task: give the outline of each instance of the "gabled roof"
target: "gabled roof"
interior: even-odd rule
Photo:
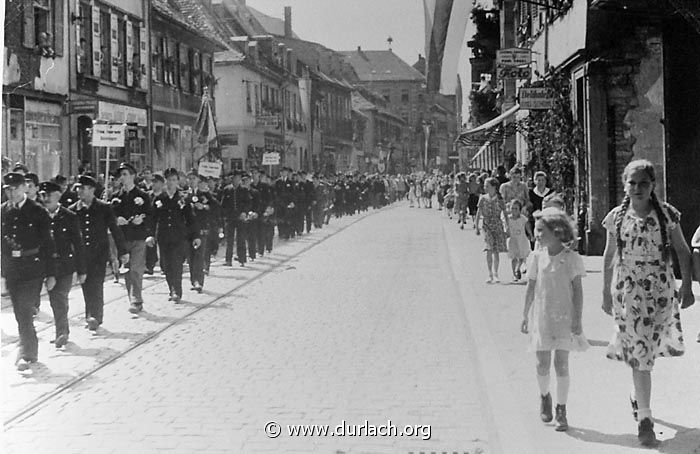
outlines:
[[[351,65],[360,81],[364,82],[375,81],[424,81],[425,77],[418,71],[400,58],[390,50],[382,51],[367,51],[359,49],[355,51],[344,51],[338,52],[344,56],[347,62]]]
[[[357,91],[353,91],[351,100],[352,102],[352,110],[362,113],[362,111],[374,111],[378,114],[386,116],[391,118],[398,122],[405,124],[405,121],[400,117],[390,111],[379,106],[375,104],[368,100]]]
[[[259,23],[260,23],[267,33],[277,36],[285,36],[285,25],[284,20],[273,17],[265,14],[261,12],[250,6],[246,7]],[[292,36],[297,39],[300,38],[292,31]]]
[[[222,49],[227,49],[228,47],[225,40],[220,36],[215,27],[213,18],[197,0],[153,0],[152,4],[155,11],[189,31],[206,39]]]

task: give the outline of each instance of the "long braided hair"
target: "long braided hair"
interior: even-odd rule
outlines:
[[[650,204],[658,217],[662,243],[662,258],[665,263],[669,260],[671,247],[668,236],[667,225],[668,220],[662,208],[661,203],[657,197],[653,188],[650,197]],[[655,182],[655,169],[653,165],[650,161],[643,159],[631,161],[626,167],[623,172],[622,179],[623,184],[626,185],[628,176],[636,171],[642,171],[646,173],[651,180],[652,186]],[[621,228],[622,222],[631,202],[629,194],[625,194],[615,219],[615,223],[618,255],[620,260],[622,260],[622,251],[625,244],[621,236]]]

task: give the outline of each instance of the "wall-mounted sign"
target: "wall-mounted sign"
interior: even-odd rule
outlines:
[[[499,79],[516,79],[525,80],[530,79],[531,75],[531,70],[529,66],[525,67],[499,66],[497,72]]]
[[[519,92],[519,104],[521,109],[535,110],[540,109],[544,110],[553,108],[555,95],[554,90],[547,88],[521,88]]]
[[[529,65],[532,61],[530,49],[512,48],[497,50],[497,65],[502,66],[518,66]]]
[[[126,125],[122,124],[94,124],[92,134],[92,146],[107,147],[123,147],[125,143],[125,133]]]
[[[256,116],[256,126],[269,126],[276,127],[280,124],[280,119],[278,115],[269,115],[265,116]]]
[[[262,157],[262,165],[279,165],[280,161],[280,154],[276,152],[267,152],[269,153],[264,153]]]

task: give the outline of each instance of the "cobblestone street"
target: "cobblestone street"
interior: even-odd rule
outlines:
[[[533,355],[525,352],[526,339],[518,330],[525,286],[508,284],[486,285],[481,240],[471,229],[463,231],[435,210],[412,209],[401,203],[378,212],[332,221],[330,227],[279,245],[272,255],[244,269],[223,268],[218,261],[203,295],[186,294],[187,303],[177,306],[167,303],[162,284],[156,284],[147,292],[147,312],[136,318],[127,313],[123,299],[108,305],[104,333],[92,337],[74,320],[69,348],[57,354],[49,344],[52,328],[40,335],[42,366],[23,377],[10,368],[13,344],[3,345],[3,373],[5,431],[3,453],[155,453],[278,453],[285,452],[354,453],[640,453],[626,398],[631,383],[627,367],[604,359],[604,346],[611,333],[611,322],[599,309],[601,258],[586,258],[584,329],[595,346],[586,353],[571,356],[570,432],[562,434],[539,422]],[[700,410],[690,403],[700,401],[698,346],[693,340],[700,327],[700,306],[682,313],[688,339],[686,357],[661,361],[655,375],[654,404],[662,452],[681,454],[700,453]],[[368,424],[430,425],[430,440],[423,436],[290,436],[287,424],[361,425]],[[282,434],[270,439],[264,431],[267,422],[279,423]],[[10,325],[11,311],[3,311],[3,331]],[[510,264],[501,262],[502,278]]]

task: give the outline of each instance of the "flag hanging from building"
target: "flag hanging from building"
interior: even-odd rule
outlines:
[[[463,45],[464,37],[471,7],[471,2],[464,0],[423,0],[425,19],[425,49],[427,61],[426,70],[428,92],[440,92],[444,94],[454,94],[456,89],[458,67]]]
[[[210,99],[207,88],[205,86],[202,98],[202,102],[197,120],[194,128],[197,144],[204,145],[204,154],[198,158],[200,159],[209,152],[209,146],[217,147],[217,134],[216,127],[211,107]]]

